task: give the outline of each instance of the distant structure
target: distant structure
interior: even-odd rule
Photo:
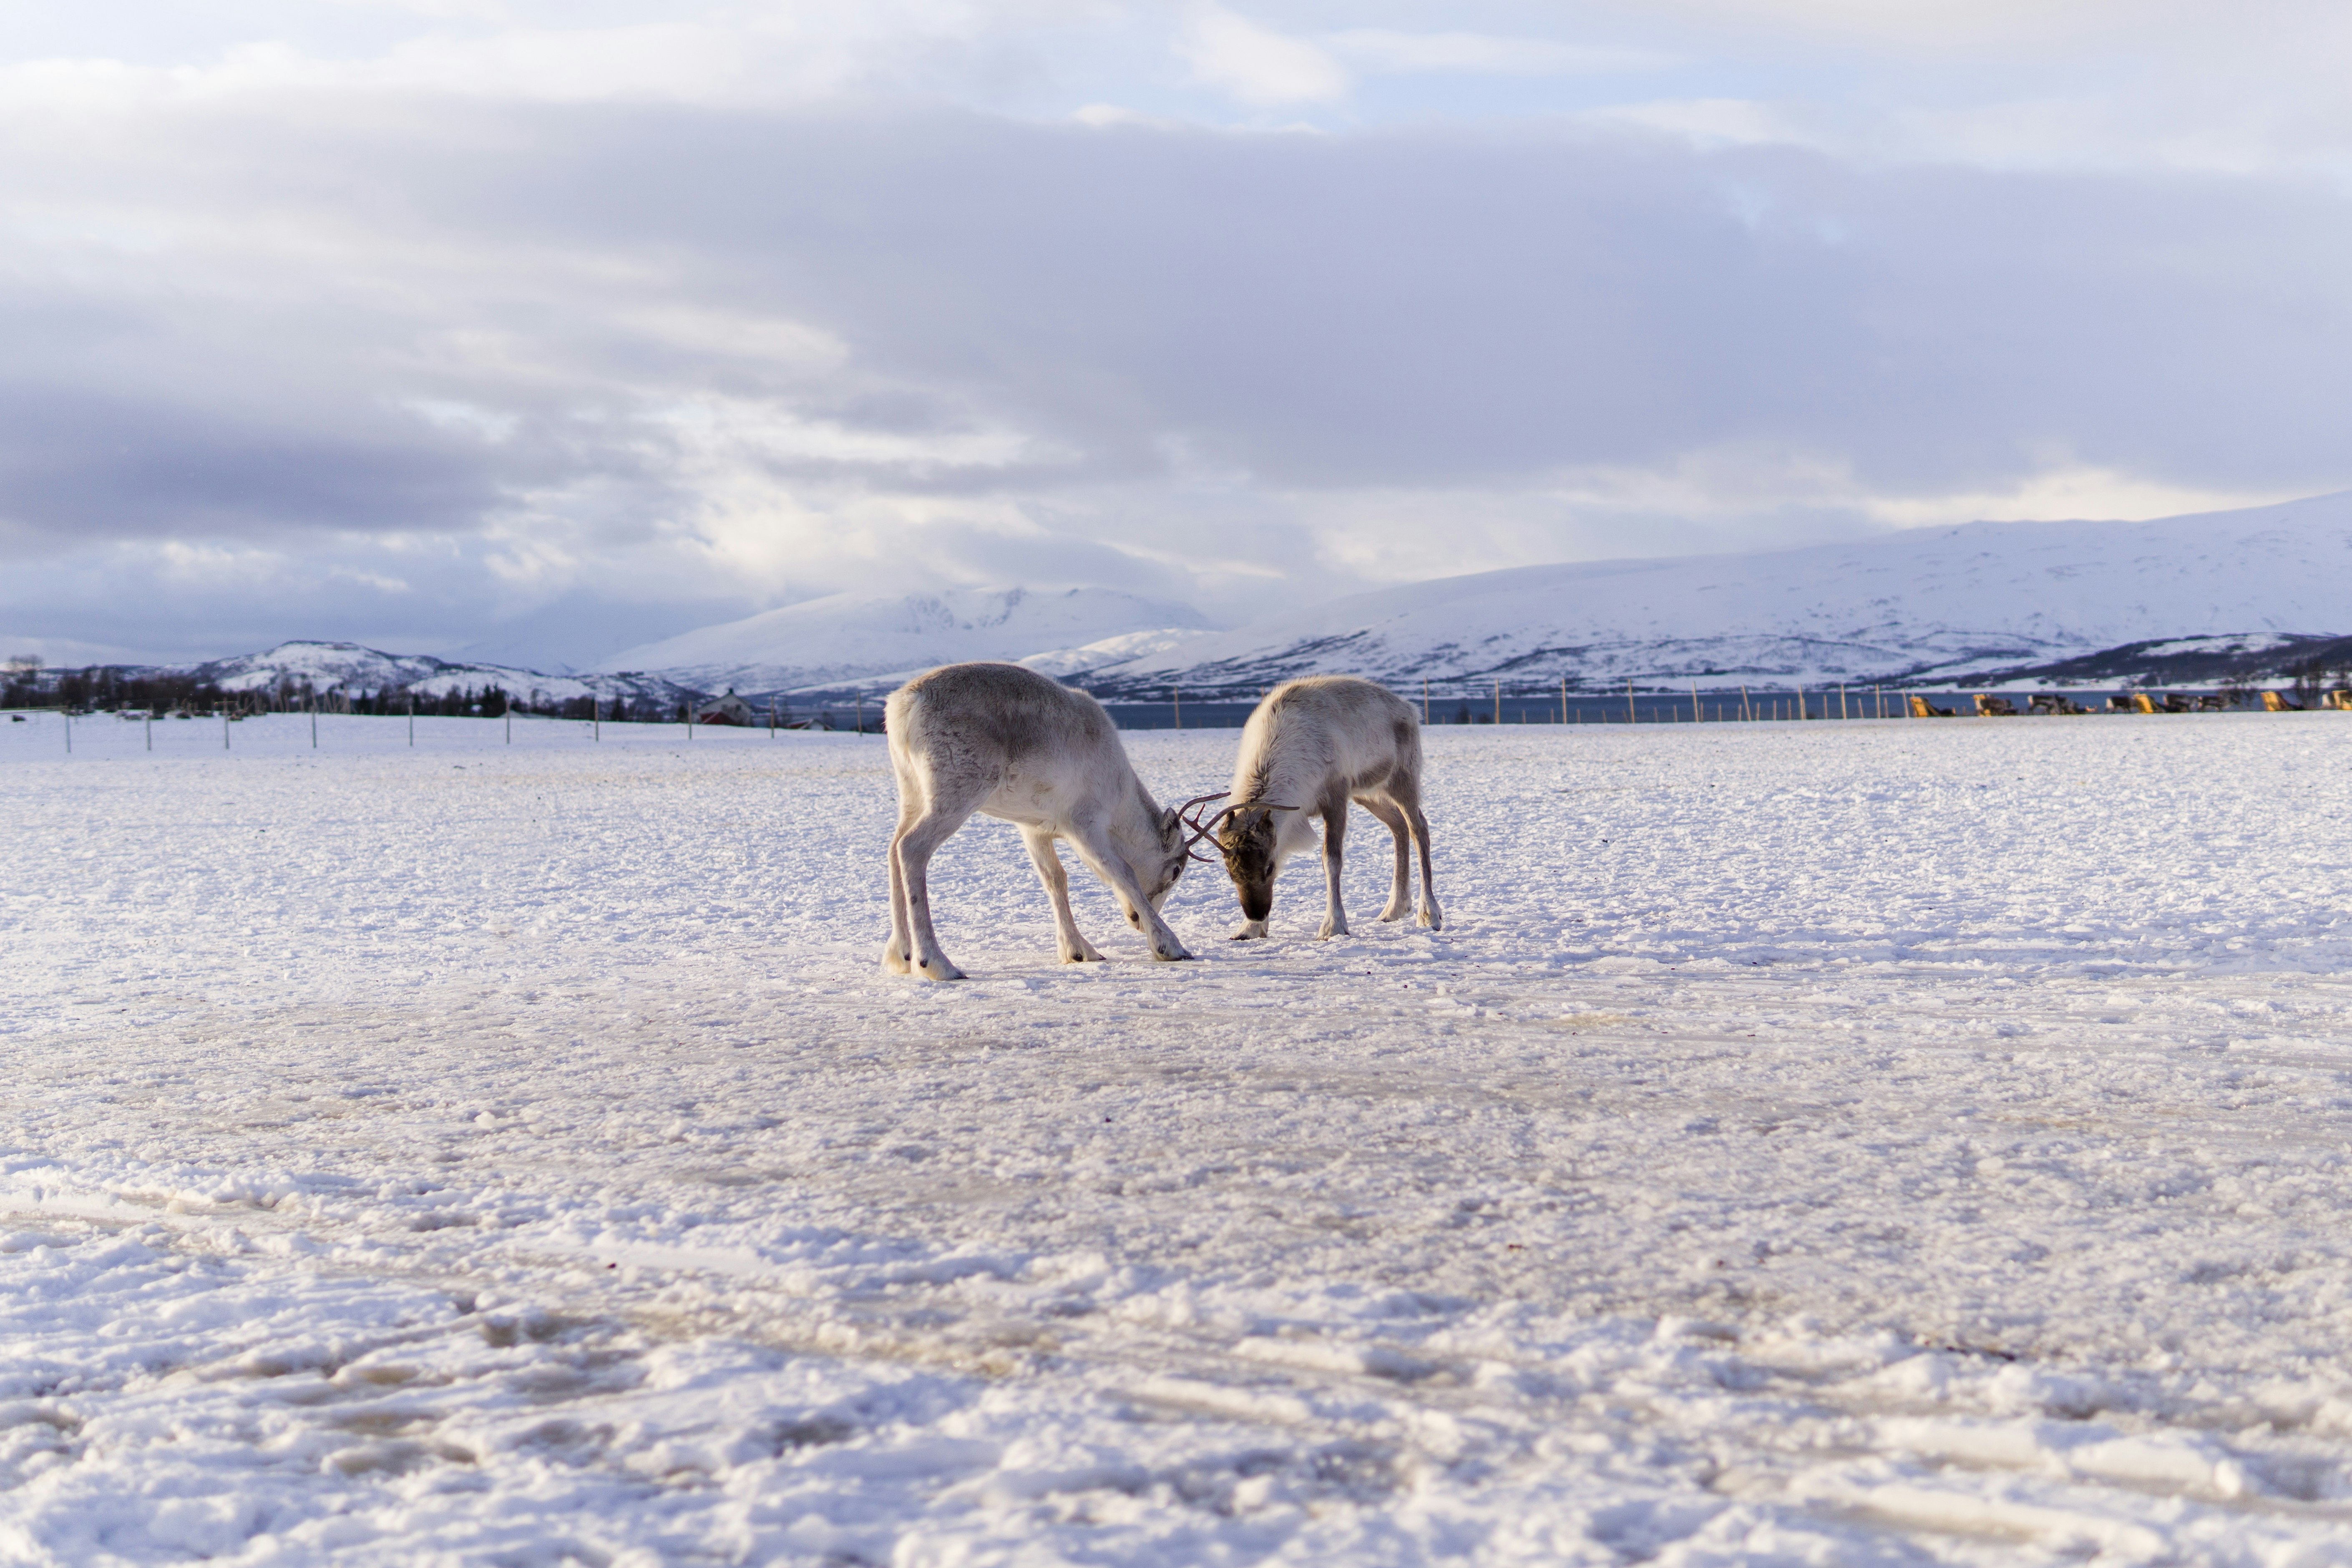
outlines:
[[[758,721],[758,716],[749,703],[736,694],[731,688],[722,696],[701,704],[696,710],[695,721],[698,724],[752,727]]]

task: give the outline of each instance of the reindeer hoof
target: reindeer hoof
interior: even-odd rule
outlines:
[[[909,973],[911,965],[906,954],[887,946],[881,959],[881,967],[884,973],[890,975],[903,975]]]
[[[1103,955],[1097,951],[1087,948],[1072,952],[1065,952],[1060,955],[1062,962],[1072,963],[1098,963],[1106,962]]]
[[[1407,912],[1406,908],[1400,906],[1383,910],[1378,918],[1382,922],[1392,922],[1402,919]]]
[[[1327,941],[1336,936],[1347,936],[1352,934],[1345,923],[1327,923],[1318,931],[1318,939]]]
[[[914,972],[922,979],[933,981],[954,981],[965,978],[965,973],[942,957],[936,960],[925,960],[915,965]]]
[[[1433,908],[1423,908],[1419,916],[1419,925],[1433,931],[1441,929],[1442,921],[1439,912]]]

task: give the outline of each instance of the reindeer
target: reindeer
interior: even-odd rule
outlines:
[[[1094,698],[1018,665],[983,662],[945,666],[919,676],[893,693],[886,703],[886,730],[900,801],[899,821],[889,851],[892,929],[882,960],[885,972],[947,981],[964,977],[941,950],[933,927],[926,880],[931,855],[978,810],[1017,825],[1052,905],[1063,962],[1101,962],[1103,957],[1077,931],[1070,910],[1066,873],[1053,844],[1069,838],[1082,859],[1114,889],[1130,924],[1147,933],[1154,958],[1171,962],[1192,957],[1158,910],[1186,865],[1189,848],[1181,809],[1162,810],[1134,773],[1109,717]]]
[[[1322,819],[1328,910],[1318,937],[1349,934],[1340,888],[1347,811],[1351,798],[1390,828],[1395,840],[1392,891],[1380,920],[1399,921],[1411,906],[1410,837],[1419,846],[1423,894],[1418,923],[1435,931],[1443,919],[1434,896],[1427,824],[1420,806],[1421,747],[1418,722],[1411,705],[1372,682],[1351,677],[1315,677],[1279,685],[1255,710],[1244,728],[1228,805],[1206,821],[1192,819],[1196,838],[1213,834],[1240,897],[1244,921],[1234,941],[1266,937],[1275,880],[1285,860],[1314,845],[1309,818]]]

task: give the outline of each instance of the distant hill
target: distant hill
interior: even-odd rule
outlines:
[[[927,595],[835,595],[628,649],[589,674],[552,675],[506,665],[385,654],[348,643],[291,642],[260,654],[173,668],[236,689],[298,681],[319,690],[413,689],[425,697],[494,684],[540,707],[588,695],[667,703],[732,689],[749,698],[875,691],[931,665],[974,658],[1015,659],[1109,698],[1161,700],[1171,685],[1200,700],[1251,698],[1279,680],[1314,672],[1348,672],[1454,696],[1501,681],[1507,689],[1649,690],[1873,683],[1971,687],[2187,685],[2276,681],[2314,665],[2341,670],[2352,658],[2352,492],[2268,507],[2137,522],[1971,523],[1792,551],[1526,567],[1405,585],[1328,601],[1223,632],[1188,605],[1100,588],[957,590]]]
[[[856,685],[963,659],[1009,659],[1162,628],[1205,630],[1209,622],[1191,606],[1101,588],[1034,590],[1014,587],[904,595],[835,595],[629,649],[600,662],[602,671],[653,671],[700,690],[752,693]]]
[[[1229,631],[1131,648],[1114,642],[1055,654],[1090,689],[1108,696],[1156,697],[1174,684],[1202,697],[1243,697],[1303,673],[1355,672],[1402,686],[1538,688],[1678,689],[1685,687],[1981,680],[2001,670],[2031,681],[2041,669],[2113,652],[2079,668],[2085,681],[2111,682],[2186,667],[2149,646],[2135,665],[2129,647],[2215,637],[2237,645],[2228,666],[2240,675],[2287,658],[2302,644],[2352,631],[2352,493],[2268,507],[2139,522],[1984,523],[1899,532],[1849,543],[1752,554],[1526,567],[1423,583],[1342,598]]]
[[[263,652],[184,665],[109,665],[125,679],[154,675],[180,676],[231,692],[299,691],[352,695],[404,692],[433,699],[496,688],[529,706],[545,709],[589,696],[672,708],[696,694],[660,676],[561,676],[512,667],[456,662],[430,656],[389,654],[352,643],[297,639]]]

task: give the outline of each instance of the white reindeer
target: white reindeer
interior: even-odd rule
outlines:
[[[885,972],[947,981],[964,977],[942,952],[934,930],[926,882],[931,855],[978,810],[1018,825],[1055,912],[1058,952],[1064,962],[1100,962],[1103,956],[1077,931],[1069,907],[1066,875],[1053,845],[1057,837],[1069,839],[1083,860],[1113,889],[1129,922],[1148,935],[1154,958],[1172,962],[1192,956],[1158,911],[1189,858],[1181,813],[1160,808],[1135,774],[1108,715],[1092,697],[1018,665],[982,662],[944,666],[913,679],[887,700],[886,729],[900,800],[900,818],[889,851],[892,929],[882,960]]]
[[[1266,937],[1276,877],[1285,860],[1314,845],[1309,818],[1322,820],[1328,910],[1318,936],[1349,934],[1341,895],[1342,850],[1349,803],[1360,804],[1392,831],[1395,848],[1394,877],[1382,921],[1400,920],[1411,906],[1410,837],[1419,847],[1423,896],[1418,917],[1422,926],[1438,930],[1443,917],[1434,895],[1427,824],[1420,807],[1421,748],[1418,720],[1410,705],[1375,683],[1351,677],[1315,677],[1286,683],[1271,692],[1246,721],[1227,807],[1197,827],[1214,835],[1239,895],[1245,921],[1235,940]]]

